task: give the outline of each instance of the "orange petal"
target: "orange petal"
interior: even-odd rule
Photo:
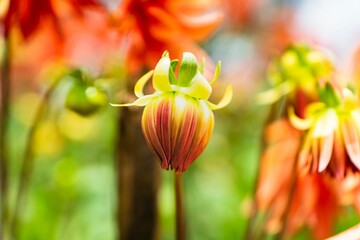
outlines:
[[[360,143],[359,134],[355,125],[351,120],[346,120],[348,121],[342,121],[342,129],[346,150],[353,164],[359,169],[360,169]]]
[[[325,170],[325,169],[328,165],[330,161],[332,153],[334,141],[334,133],[331,134],[323,138],[321,142],[321,152],[319,158],[319,162],[318,171],[321,172]]]

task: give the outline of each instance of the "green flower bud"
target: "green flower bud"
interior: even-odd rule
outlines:
[[[69,109],[81,115],[87,116],[93,114],[103,106],[104,106],[107,101],[107,95],[103,90],[99,89],[93,85],[93,80],[89,79],[89,78],[86,74],[79,70],[75,70],[67,77],[71,78],[72,84],[66,97],[65,106]]]

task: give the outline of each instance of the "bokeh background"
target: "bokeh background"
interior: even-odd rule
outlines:
[[[111,107],[108,103],[122,101],[127,79],[135,78],[128,71],[124,55],[128,40],[118,36],[118,27],[108,23],[109,19],[101,12],[92,12],[74,25],[71,17],[64,16],[60,19],[68,30],[63,32],[68,37],[59,57],[59,41],[51,30],[54,26],[46,26],[40,31],[25,37],[16,28],[12,33],[12,68],[10,113],[6,146],[9,162],[9,209],[13,209],[21,174],[21,166],[28,134],[44,93],[48,87],[61,74],[64,64],[82,69],[94,79],[102,78],[99,84],[105,88],[108,96],[94,113],[82,115],[66,107],[67,95],[72,88],[71,79],[61,81],[52,94],[34,132],[31,145],[34,160],[25,190],[23,203],[20,207],[19,217],[20,221],[19,239],[113,240],[119,237],[117,206],[119,196],[116,176],[119,129],[118,123],[119,109]],[[360,2],[356,0],[219,0],[213,7],[224,12],[223,20],[213,33],[198,43],[214,62],[222,60],[222,72],[216,88],[220,96],[212,96],[215,101],[220,97],[225,86],[230,83],[235,91],[231,105],[215,113],[216,123],[214,133],[206,150],[183,176],[189,239],[243,239],[254,195],[254,188],[261,147],[261,134],[269,107],[256,105],[255,95],[268,87],[265,75],[268,62],[292,41],[301,41],[320,46],[330,53],[344,81],[355,81],[351,78],[358,63],[354,57],[360,44]],[[158,206],[159,220],[159,239],[174,239],[174,207],[173,172],[161,171]],[[360,219],[354,208],[350,206],[343,208],[333,233],[342,231],[356,224]],[[103,11],[110,13],[116,11],[122,3],[118,1],[102,0]],[[304,228],[292,239],[310,239],[309,232]],[[1,39],[1,49],[4,53],[5,33]],[[0,0],[0,4],[6,5],[6,0]],[[52,22],[45,17],[40,20]]]

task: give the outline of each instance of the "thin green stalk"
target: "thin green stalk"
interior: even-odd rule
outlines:
[[[175,173],[175,194],[176,214],[176,240],[185,240],[186,238],[186,226],[184,212],[183,196],[182,185],[182,174],[180,173]]]
[[[8,216],[7,207],[8,171],[8,164],[6,148],[6,133],[8,126],[9,105],[10,93],[10,48],[8,38],[5,38],[4,45],[2,61],[1,77],[0,84],[1,93],[0,114],[0,195],[0,207],[1,211],[0,216],[0,239],[3,239],[4,234],[6,226]]]
[[[21,170],[18,189],[14,208],[13,217],[9,227],[12,236],[14,236],[16,240],[18,236],[19,215],[21,208],[21,206],[25,206],[24,201],[25,203],[26,190],[30,182],[31,175],[33,168],[35,159],[33,155],[32,148],[32,140],[35,132],[44,115],[47,108],[48,102],[54,91],[57,87],[61,79],[62,78],[57,78],[52,84],[44,94],[39,105],[37,109],[32,123],[28,133],[25,148],[24,155],[21,166]]]
[[[256,199],[256,191],[258,188],[260,173],[260,161],[257,169],[255,179],[255,183],[253,189],[253,194],[252,192],[253,200],[252,208],[250,214],[250,215],[245,232],[245,238],[243,239],[250,240],[256,239],[256,232],[260,233],[258,232],[260,231],[255,231],[256,224],[258,219],[258,205]],[[265,123],[263,128],[265,129],[266,126],[270,123],[277,119],[278,119],[284,114],[287,101],[287,97],[283,97],[280,101],[273,105],[270,110],[269,116]],[[265,144],[264,139],[262,139],[261,146],[261,151],[262,153],[265,148]]]

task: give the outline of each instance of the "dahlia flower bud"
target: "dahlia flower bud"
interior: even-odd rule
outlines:
[[[272,87],[272,88],[259,94],[256,99],[257,102],[261,104],[271,104],[277,101],[286,95],[290,95],[290,96],[298,90],[303,91],[306,95],[313,96],[317,94],[317,86],[319,81],[328,79],[333,75],[334,67],[329,56],[322,51],[307,45],[298,43],[289,46],[280,56],[273,59],[268,66],[267,77]]]
[[[178,60],[171,61],[166,51],[163,56],[157,64],[154,70],[149,72],[139,79],[134,90],[135,94],[138,98],[135,102],[126,104],[111,104],[114,106],[145,106],[142,117],[142,128],[146,141],[150,148],[160,159],[161,167],[167,170],[172,168],[177,172],[184,172],[189,166],[202,153],[209,141],[214,127],[214,116],[212,110],[218,109],[227,105],[230,101],[232,97],[232,90],[231,85],[227,87],[223,99],[217,104],[210,103],[207,99],[211,96],[212,89],[211,85],[217,80],[220,72],[220,63],[217,65],[213,81],[210,84],[203,75],[202,70],[198,68],[196,57],[191,53],[185,52],[179,69],[178,78],[174,73]],[[146,95],[143,94],[143,87],[153,75],[153,86],[155,90],[154,94]]]

